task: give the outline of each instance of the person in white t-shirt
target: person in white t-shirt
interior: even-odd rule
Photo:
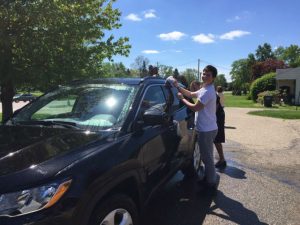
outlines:
[[[201,89],[195,92],[192,92],[183,88],[179,86],[177,82],[174,82],[174,86],[178,88],[178,98],[190,109],[195,112],[195,130],[197,133],[198,142],[203,162],[205,166],[205,181],[207,186],[212,188],[217,189],[219,178],[216,173],[214,162],[213,152],[214,148],[214,140],[216,136],[218,129],[216,119],[216,94],[214,85],[214,81],[217,75],[217,69],[213,66],[209,65],[204,68],[202,75],[203,84]],[[197,98],[198,102],[197,100],[194,104],[183,97],[185,96],[192,98]]]

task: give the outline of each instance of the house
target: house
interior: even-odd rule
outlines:
[[[300,103],[300,67],[296,67],[298,68],[278,69],[276,71],[276,89],[285,89],[290,97],[291,103],[299,105]]]

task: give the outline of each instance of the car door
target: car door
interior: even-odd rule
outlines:
[[[139,152],[138,159],[142,165],[146,177],[147,187],[151,190],[153,186],[154,186],[164,180],[164,179],[170,172],[170,166],[171,158],[176,150],[177,143],[179,142],[179,138],[176,132],[176,124],[173,123],[173,121],[166,122],[168,123],[152,126],[146,126],[146,125],[142,128],[142,132],[138,135],[136,135],[137,141],[141,143],[141,148]],[[141,101],[137,116],[137,120],[142,120],[143,113],[148,109],[153,108],[156,110],[167,111],[168,107],[167,101],[161,85],[152,85],[147,88],[145,92]]]
[[[176,144],[176,150],[173,154],[172,160],[171,164],[172,164],[171,168],[175,169],[186,157],[186,156],[191,154],[193,146],[193,131],[188,123],[192,115],[192,111],[187,108],[177,97],[178,90],[173,87],[163,87],[164,92],[168,102],[172,103],[171,104],[169,112],[172,118],[176,131],[179,140]]]

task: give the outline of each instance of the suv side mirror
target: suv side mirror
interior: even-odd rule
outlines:
[[[150,109],[146,110],[144,114],[143,115],[143,120],[145,125],[149,125],[151,126],[164,124],[167,120],[168,122],[169,116],[164,112],[159,110],[154,108],[155,109]]]

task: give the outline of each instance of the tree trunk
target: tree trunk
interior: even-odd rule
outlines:
[[[5,121],[12,117],[13,113],[13,109],[12,104],[13,97],[15,93],[14,94],[14,89],[13,84],[11,80],[9,80],[7,81],[1,85],[1,94],[2,112],[2,121]]]

